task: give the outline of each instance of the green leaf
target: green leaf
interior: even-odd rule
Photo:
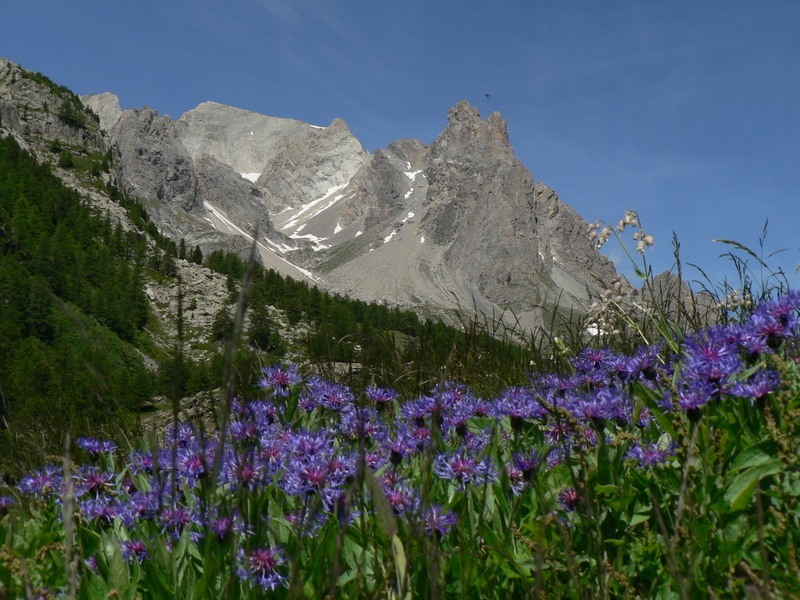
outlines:
[[[384,534],[388,537],[396,537],[396,533],[398,528],[391,504],[382,486],[371,469],[367,466],[364,470],[365,484],[370,492],[378,522]]]
[[[740,453],[733,461],[729,470],[731,473],[752,467],[762,465],[769,461],[772,457],[763,450],[764,443],[750,447]]]
[[[630,518],[629,526],[632,527],[646,521],[650,518],[650,514],[635,514]]]
[[[742,510],[747,506],[752,496],[756,486],[763,478],[781,472],[784,468],[782,461],[778,459],[772,459],[768,461],[748,468],[737,475],[728,487],[725,493],[725,499],[730,505],[733,510]]]
[[[408,565],[404,547],[399,537],[395,533],[392,538],[392,547],[394,555],[396,575],[397,579],[397,593],[394,597],[398,600],[411,600],[411,593],[407,569]]]

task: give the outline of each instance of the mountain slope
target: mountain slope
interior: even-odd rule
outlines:
[[[261,262],[287,275],[313,281],[331,291],[442,316],[477,309],[488,315],[506,314],[527,328],[545,323],[555,311],[585,311],[599,283],[613,278],[614,266],[591,246],[585,235],[587,224],[548,187],[535,183],[530,172],[514,157],[505,122],[498,112],[483,120],[477,110],[462,100],[448,112],[449,124],[430,147],[417,140],[399,140],[369,155],[340,118],[325,127],[263,115],[207,101],[174,121],[147,108],[118,111],[118,100],[111,94],[83,98],[109,127],[110,139],[119,155],[117,175],[127,191],[142,197],[163,234],[202,246],[204,252],[227,245],[243,255],[257,230]]]
[[[337,191],[326,209],[309,216],[299,211],[281,213],[274,218],[277,227],[295,237],[300,233],[311,235],[319,242],[318,252],[302,256],[328,286],[360,298],[419,307],[430,313],[470,312],[473,306],[492,316],[509,308],[526,328],[540,324],[555,310],[584,310],[590,293],[598,291],[597,281],[613,278],[614,267],[592,247],[585,235],[587,223],[546,186],[534,183],[530,173],[514,156],[503,119],[497,112],[484,122],[474,108],[462,101],[448,113],[449,124],[429,148],[414,140],[402,140],[376,153],[347,186]]]

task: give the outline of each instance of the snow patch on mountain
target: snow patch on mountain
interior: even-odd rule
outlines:
[[[241,176],[245,179],[252,182],[252,183],[256,183],[257,180],[261,174],[262,173],[255,172],[257,173],[240,173]]]
[[[293,209],[293,217],[279,228],[284,231],[296,226],[302,220],[308,220],[320,214],[330,207],[345,195],[335,195],[332,200],[330,198],[338,191],[344,188],[347,184],[331,186],[323,196],[303,205],[297,209]]]

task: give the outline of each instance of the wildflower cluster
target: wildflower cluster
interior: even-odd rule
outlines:
[[[263,371],[264,399],[236,400],[226,435],[202,436],[186,422],[167,429],[161,446],[130,453],[125,459],[82,465],[71,474],[78,517],[84,527],[117,535],[123,558],[132,565],[145,565],[157,551],[157,537],[169,548],[201,542],[209,536],[232,551],[240,584],[272,590],[290,585],[292,565],[308,559],[288,553],[289,535],[315,537],[328,525],[352,527],[375,510],[374,496],[383,494],[402,532],[456,545],[472,498],[504,498],[503,503],[525,502],[569,524],[576,524],[589,497],[581,482],[567,476],[575,461],[594,455],[600,447],[622,448],[621,462],[645,473],[676,470],[681,447],[663,417],[683,414],[690,422],[699,423],[708,405],[743,401],[756,408],[783,385],[779,372],[767,366],[766,356],[788,349],[795,354],[800,332],[800,293],[794,292],[757,308],[745,323],[714,327],[685,338],[678,352],[669,352],[659,345],[644,346],[631,355],[590,347],[571,359],[572,371],[566,374],[535,374],[528,385],[509,388],[494,398],[478,398],[464,385],[446,380],[419,397],[402,399],[392,390],[373,386],[361,393],[316,377],[302,378],[295,366],[277,365]],[[58,467],[46,467],[20,480],[16,493],[46,504],[60,502],[65,490],[64,471]],[[82,438],[77,444],[92,456],[117,455],[118,449],[108,442]],[[379,487],[361,495],[348,493],[363,483],[363,468],[373,471]],[[268,517],[245,506],[270,506]],[[100,555],[85,557],[91,565],[104,561]],[[11,499],[1,499],[0,510],[11,506]],[[633,212],[626,224],[637,225]]]
[[[644,254],[646,248],[654,245],[654,237],[648,234],[640,227],[638,214],[632,210],[628,210],[615,227],[596,221],[588,226],[587,231],[590,239],[598,250],[608,241],[612,234],[621,235],[628,226],[638,229],[633,235],[633,239],[637,242],[636,247],[637,253]]]

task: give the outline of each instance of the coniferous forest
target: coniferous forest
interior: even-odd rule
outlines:
[[[90,208],[76,191],[66,188],[46,165],[40,165],[11,138],[0,140],[0,340],[0,417],[2,421],[4,454],[15,454],[17,436],[27,436],[34,428],[40,444],[60,435],[64,430],[87,431],[122,419],[119,425],[152,393],[152,379],[132,344],[148,320],[147,300],[142,289],[142,272],[147,260],[146,244],[140,236],[126,233]]]

